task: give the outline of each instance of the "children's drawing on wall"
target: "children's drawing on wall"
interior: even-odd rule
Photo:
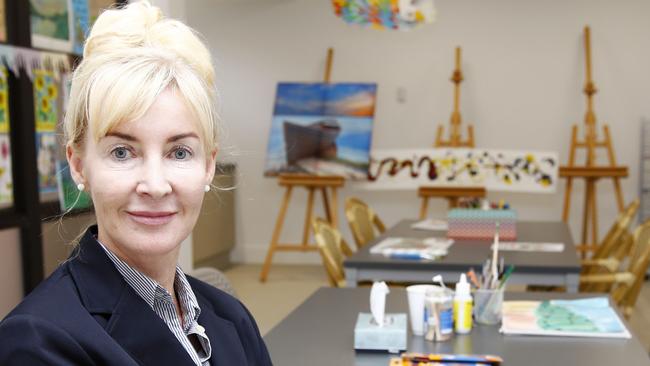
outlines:
[[[87,191],[79,191],[76,186],[76,184],[72,178],[67,160],[57,160],[56,165],[58,192],[59,201],[61,210],[65,212],[70,209],[84,209],[92,206],[92,201]]]
[[[36,132],[52,132],[56,131],[58,112],[58,101],[59,89],[52,72],[43,70],[34,70],[34,94],[35,110]]]
[[[368,183],[364,183],[364,187],[371,189],[410,189],[422,186],[481,186],[492,191],[512,191],[550,193],[555,192],[558,176],[558,153],[552,152],[482,149],[459,149],[431,149],[411,150],[407,149],[387,150],[372,150],[370,167],[368,171]]]
[[[9,123],[9,112],[8,101],[9,97],[8,78],[8,71],[6,67],[0,65],[0,133],[9,133],[10,126]]]
[[[9,135],[10,129],[8,99],[8,82],[7,78],[8,72],[4,66],[0,66],[0,207],[4,207],[10,205],[13,201],[13,192],[11,164],[11,158],[10,139]]]
[[[58,151],[58,147],[55,133],[45,132],[37,132],[36,136],[37,162],[39,181],[39,188],[41,193],[57,192],[56,169],[56,163]]]
[[[32,45],[34,47],[66,52],[72,51],[73,45],[73,30],[71,26],[73,23],[73,18],[71,8],[71,0],[30,0],[30,18]]]
[[[39,181],[39,186],[41,194],[48,193],[57,192],[56,171],[56,162],[59,152],[56,136],[57,126],[57,122],[59,119],[59,88],[58,83],[54,78],[53,73],[45,70],[34,70],[34,105],[36,129],[36,140],[37,158]],[[56,199],[56,195],[41,196],[41,200],[51,198]]]
[[[88,0],[72,0],[73,16],[73,53],[80,55],[83,53],[83,46],[86,36],[89,32],[90,28],[90,22],[89,5]]]
[[[6,133],[0,133],[0,207],[6,207],[13,203],[13,191],[11,163],[10,142],[9,135]]]
[[[342,19],[347,23],[368,26],[373,29],[379,29],[408,30],[422,24],[429,24],[434,22],[436,17],[436,11],[433,0],[332,0],[332,4],[336,15]]]
[[[302,173],[326,175],[339,175],[354,179],[365,179],[367,173],[376,95],[377,84],[359,83],[339,83],[335,84],[313,83],[278,83],[276,98],[267,152],[265,175],[272,176],[282,173]]]
[[[6,42],[6,27],[5,8],[5,4],[4,0],[0,2],[0,42]]]

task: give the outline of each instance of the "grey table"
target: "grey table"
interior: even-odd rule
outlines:
[[[446,232],[442,231],[438,232],[412,229],[410,225],[418,220],[403,220],[344,261],[346,283],[347,287],[355,287],[359,281],[376,280],[403,282],[430,282],[433,275],[442,274],[446,282],[456,282],[460,274],[466,272],[471,267],[480,272],[482,263],[491,255],[491,241],[458,240],[450,247],[448,255],[436,261],[394,259],[369,253],[370,247],[387,237],[403,237],[424,238],[434,236],[445,236]],[[559,286],[566,286],[567,292],[577,292],[579,282],[580,264],[568,226],[563,222],[539,222],[519,221],[517,225],[517,240],[527,242],[560,242],[565,244],[563,252],[501,252],[506,264],[515,264],[515,271],[507,283]]]
[[[359,312],[369,312],[369,288],[321,288],[310,297],[264,337],[274,365],[283,366],[305,365],[314,366],[387,366],[390,357],[388,353],[366,352],[354,352],[354,327]],[[434,353],[495,354],[504,358],[504,366],[556,366],[588,366],[632,365],[639,366],[650,365],[647,353],[637,339],[607,339],[529,336],[505,336],[499,333],[497,326],[475,325],[471,333],[467,335],[457,335],[447,342],[435,343],[426,341],[423,337],[409,336],[408,351]],[[391,288],[386,307],[388,313],[408,313],[408,308],[405,290]],[[550,293],[513,293],[506,293],[506,299],[522,299],[575,298],[586,296],[582,294]]]

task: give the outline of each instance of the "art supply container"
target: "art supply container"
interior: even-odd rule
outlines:
[[[425,331],[425,339],[436,342],[449,340],[453,335],[454,328],[453,319],[453,292],[446,288],[435,286],[437,288],[427,291],[425,299],[425,314],[426,318]]]
[[[481,324],[492,325],[497,324],[501,322],[501,315],[504,293],[504,288],[498,289],[479,289],[474,292],[474,317],[476,322]]]
[[[425,328],[424,326],[425,320],[425,298],[428,291],[433,290],[440,287],[439,286],[426,284],[422,284],[418,285],[413,285],[406,287],[409,307],[409,317],[413,334],[417,336],[423,336]]]

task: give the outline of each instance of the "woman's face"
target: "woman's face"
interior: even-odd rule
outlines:
[[[93,138],[92,125],[86,136],[84,150],[78,155],[69,148],[68,155],[75,180],[84,183],[92,196],[99,230],[98,239],[122,257],[127,259],[153,255],[165,255],[178,250],[180,244],[191,232],[199,214],[204,194],[204,187],[211,182],[214,172],[215,152],[205,152],[197,125],[181,98],[168,88],[156,100],[142,118],[120,124],[97,142]]]

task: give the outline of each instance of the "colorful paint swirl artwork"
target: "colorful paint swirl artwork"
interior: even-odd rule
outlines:
[[[335,14],[349,24],[358,24],[368,26],[374,29],[409,30],[419,25],[435,22],[436,12],[434,5],[433,0],[332,0],[332,4],[334,9]]]
[[[422,149],[418,150],[399,149],[395,150],[372,150],[368,177],[369,182],[363,185],[370,189],[412,189],[421,186],[482,186],[491,191],[512,191],[550,193],[555,191],[558,178],[558,154],[553,152],[500,150],[490,149]]]

